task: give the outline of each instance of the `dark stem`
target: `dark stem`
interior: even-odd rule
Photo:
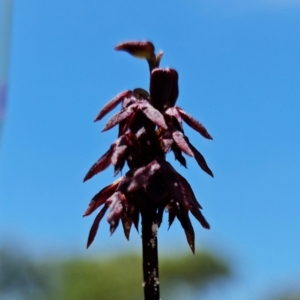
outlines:
[[[144,295],[144,300],[160,300],[159,281],[158,253],[157,242],[157,228],[158,230],[157,221],[157,217],[156,208],[153,204],[149,203],[141,212],[142,222],[142,235],[143,257],[143,275],[144,283],[143,281]]]

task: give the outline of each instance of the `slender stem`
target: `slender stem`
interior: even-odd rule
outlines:
[[[144,208],[141,213],[142,219],[142,234],[143,256],[143,277],[144,281],[143,285],[144,289],[144,300],[160,300],[159,277],[158,257],[157,238],[157,220],[156,209],[152,204],[151,207]]]

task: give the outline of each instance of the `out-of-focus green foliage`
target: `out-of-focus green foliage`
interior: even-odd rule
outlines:
[[[32,261],[20,248],[16,247],[17,248],[0,248],[0,299],[13,299],[44,300],[53,299],[53,296],[57,293],[55,282],[54,284],[55,277],[55,273],[53,268],[49,264],[44,262],[40,263]]]
[[[63,284],[62,285],[62,299],[79,300],[83,299],[124,300],[130,299],[133,300],[143,299],[142,278],[142,262],[139,256],[130,254],[104,260],[72,260],[62,263],[61,267]],[[186,285],[190,288],[199,290],[221,278],[229,278],[230,272],[228,265],[223,261],[217,257],[207,252],[200,252],[196,255],[189,254],[180,256],[176,255],[171,258],[162,258],[160,262],[160,276],[162,299],[168,299],[168,291],[167,287],[172,287],[172,283],[176,284],[179,282]]]
[[[292,294],[289,292],[285,293],[287,294],[282,293],[282,295],[274,297],[273,300],[300,300],[300,291],[296,293],[292,293]]]
[[[168,258],[162,259],[160,264],[161,278],[161,282],[168,281],[180,281],[188,285],[197,289],[204,287],[209,284],[214,282],[216,279],[229,278],[231,274],[231,271],[227,263],[223,260],[209,252],[205,251],[199,252],[195,255],[191,255],[190,253],[180,256],[171,256]]]
[[[142,262],[140,257],[132,255],[128,255],[107,259],[91,259],[87,260],[73,259],[66,262],[62,262],[61,266],[62,282],[62,295],[61,299],[79,300],[83,299],[87,299],[91,300],[98,299],[108,300],[113,299],[142,299],[142,282],[141,278],[142,274]]]
[[[139,255],[129,254],[107,258],[74,258],[65,260],[47,261],[41,261],[37,262],[30,259],[19,249],[0,249],[0,299],[37,300],[54,300],[61,299],[72,300],[93,299],[114,300],[139,300],[143,298],[142,277],[142,260]],[[229,280],[231,274],[228,264],[217,256],[207,252],[197,251],[196,255],[189,253],[183,255],[173,254],[168,257],[162,257],[160,261],[160,276],[161,292],[163,300],[174,299],[170,293],[176,294],[176,289],[182,285],[190,290],[200,292],[205,286],[216,284],[219,279]]]

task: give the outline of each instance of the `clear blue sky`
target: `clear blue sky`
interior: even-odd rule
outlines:
[[[61,0],[33,1],[14,1],[10,58],[8,103],[0,150],[0,237],[2,241],[18,241],[21,246],[37,254],[65,254],[79,253],[86,256],[133,249],[140,252],[140,239],[136,232],[132,230],[130,243],[126,241],[121,228],[110,238],[107,223],[103,220],[96,241],[88,251],[84,249],[89,228],[94,216],[83,219],[81,216],[93,195],[114,179],[112,167],[83,185],[82,179],[89,168],[108,148],[115,138],[117,130],[100,134],[105,122],[93,124],[93,119],[105,102],[123,90],[148,86],[148,69],[145,62],[112,50],[118,42],[135,39],[148,39],[154,42],[157,50],[165,50],[161,66],[172,66],[179,71],[180,96],[178,104],[204,124],[213,137],[209,142],[187,128],[186,133],[206,158],[215,175],[214,180],[201,171],[192,159],[188,159],[188,171],[178,168],[190,182],[212,228],[206,232],[194,221],[198,248],[205,246],[231,259],[238,275],[231,289],[226,289],[214,298],[249,300],[260,299],[284,285],[290,286],[300,281],[300,217],[300,155],[300,0],[264,0],[162,1],[87,1]],[[159,230],[160,250],[165,253],[175,249],[189,251],[183,232],[177,224],[167,232],[166,221]],[[170,153],[169,161],[175,161]]]

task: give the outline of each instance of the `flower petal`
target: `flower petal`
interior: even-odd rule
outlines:
[[[171,203],[168,204],[168,208],[167,206],[169,216],[168,219],[169,226],[168,228],[169,230],[171,226],[175,219],[176,215],[176,204],[172,199]]]
[[[168,128],[165,122],[163,115],[149,103],[145,101],[143,101],[140,105],[139,103],[139,108],[147,118],[151,120],[153,123],[162,128],[166,130]]]
[[[115,169],[115,176],[121,171],[124,166],[126,160],[131,159],[131,160],[136,157],[140,156],[141,152],[140,146],[138,141],[134,134],[131,132],[127,132],[127,133],[118,138],[114,143],[115,145],[116,146],[111,158],[111,163],[114,165]],[[130,156],[132,158],[129,158],[129,154]]]
[[[169,209],[167,208],[170,201],[170,199],[169,197],[165,197],[165,199],[162,199],[162,200],[158,202],[157,215],[157,223],[159,228],[163,220],[163,213]]]
[[[176,160],[178,160],[182,166],[183,165],[186,169],[187,167],[187,165],[185,157],[182,155],[182,151],[176,146],[175,148],[173,144],[172,150],[174,154]]]
[[[160,205],[158,208],[157,215],[157,220],[158,226],[159,228],[161,224],[163,219],[163,215],[165,208],[165,206]]]
[[[149,127],[154,129],[155,128],[155,124],[145,116],[141,110],[137,110],[130,118],[129,117],[127,123],[130,130],[133,134],[137,134],[137,132],[143,128],[147,128],[148,129]]]
[[[100,206],[105,203],[106,200],[114,193],[120,182],[121,181],[123,180],[123,177],[121,177],[113,183],[109,185],[104,188],[94,196],[90,202],[88,207],[84,214],[83,215],[84,217],[89,215],[93,212]]]
[[[189,203],[193,204],[194,206],[198,208],[202,208],[201,206],[197,200],[193,191],[190,185],[186,179],[181,175],[177,172],[176,173],[177,177],[180,183],[181,183],[185,190],[186,195],[189,201]]]
[[[87,249],[91,245],[96,235],[98,230],[99,224],[105,213],[108,207],[106,206],[105,205],[97,215],[93,223],[89,233],[87,244]]]
[[[210,229],[210,225],[209,224],[204,217],[199,209],[191,205],[190,210],[191,212],[194,216],[200,223],[204,228],[209,229]]]
[[[110,234],[112,235],[115,231],[117,228],[119,224],[120,219],[115,219],[117,220],[113,220],[110,224]]]
[[[92,166],[84,178],[84,182],[91,178],[98,173],[106,169],[111,163],[111,158],[113,154],[115,148],[115,144],[112,144],[109,150]]]
[[[107,220],[110,225],[110,231],[112,235],[119,223],[119,220],[123,217],[124,207],[123,203],[122,202],[126,201],[126,198],[124,194],[118,191],[117,191],[106,201],[106,205],[108,205],[110,209],[110,211],[107,217]]]
[[[189,208],[189,202],[184,187],[181,183],[180,178],[178,178],[177,174],[178,174],[174,168],[168,162],[164,161],[165,162],[161,162],[162,172],[162,179],[161,181],[167,185],[169,194],[169,197],[175,201],[183,205],[187,211]]]
[[[180,114],[177,108],[178,107],[170,107],[163,113],[166,115],[167,115],[172,118],[173,116],[176,119],[181,129],[182,129],[182,119]]]
[[[151,177],[161,169],[161,167],[157,160],[154,160],[147,165],[136,170],[133,175],[132,180],[127,189],[128,192],[132,192],[137,190],[148,184]]]
[[[201,168],[204,171],[211,176],[214,177],[213,173],[212,172],[208,166],[204,158],[200,152],[189,142],[189,145],[192,150],[194,154],[194,156],[198,164]]]
[[[114,98],[107,103],[101,110],[97,116],[94,121],[96,121],[95,122],[100,120],[108,113],[115,108],[118,104],[124,100],[124,98],[129,97],[132,93],[132,91],[128,90],[119,94]]]
[[[138,233],[139,231],[139,216],[140,212],[139,211],[134,205],[131,209],[131,218],[135,227],[137,231]]]
[[[176,144],[180,150],[181,150],[188,155],[192,157],[194,157],[194,154],[189,145],[184,134],[182,132],[178,131],[174,131],[172,134],[172,136]]]
[[[127,214],[124,214],[121,220],[122,222],[124,232],[125,236],[127,239],[128,240],[129,240],[130,230],[132,225],[132,221],[130,217],[127,216]]]
[[[126,131],[128,130],[130,122],[129,124],[128,119],[126,119],[124,120],[119,123],[118,137],[119,137],[125,134]]]
[[[206,129],[202,124],[187,113],[182,109],[181,108],[176,106],[176,108],[180,114],[183,120],[192,128],[199,133],[204,137],[208,139],[213,139]]]
[[[111,162],[114,166],[115,167],[115,171],[114,175],[116,176],[122,169],[124,167],[125,161],[128,155],[129,148],[127,143],[127,139],[126,136],[123,135],[118,139],[116,143],[116,147],[113,153],[111,158]]]
[[[194,241],[195,239],[195,235],[194,230],[188,215],[188,212],[181,208],[177,210],[177,217],[181,224],[185,232],[186,237],[189,245],[193,253],[195,253],[195,245]]]
[[[171,150],[173,143],[174,145],[174,140],[170,138],[163,138],[162,141],[162,145],[161,145],[163,149],[164,153],[166,153],[170,151]]]
[[[127,108],[116,114],[109,119],[102,131],[103,132],[108,130],[121,122],[129,117],[135,112],[137,108],[137,104],[132,104]]]

